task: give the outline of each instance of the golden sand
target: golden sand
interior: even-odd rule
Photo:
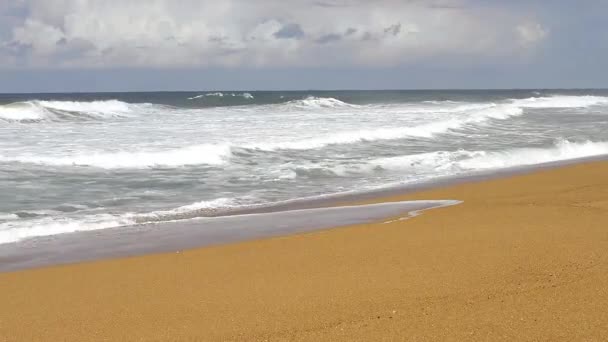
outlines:
[[[412,219],[385,224],[369,224],[168,254],[152,255],[0,274],[0,341],[148,341],[266,341],[503,341],[608,341],[608,162],[593,162],[503,179],[465,184],[384,199],[378,201],[417,199],[463,199],[463,204],[429,211]]]

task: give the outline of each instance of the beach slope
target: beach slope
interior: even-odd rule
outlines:
[[[464,184],[377,200],[382,201],[418,199],[461,199],[463,204],[429,211],[408,220],[353,226],[181,252],[109,260],[0,274],[0,341],[83,341],[94,340],[123,341],[267,341],[438,341],[502,341],[526,340],[600,341],[608,339],[608,162],[591,162],[507,178]]]

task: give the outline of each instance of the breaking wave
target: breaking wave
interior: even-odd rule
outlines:
[[[213,92],[215,93],[210,93],[202,94],[187,98],[188,100],[192,100],[199,99],[207,97],[241,97],[245,99],[254,99],[254,96],[250,93],[246,92],[242,93],[231,93]]]
[[[229,198],[219,198],[214,200],[202,201],[165,211],[155,211],[147,213],[127,213],[118,215],[108,214],[92,214],[76,218],[52,216],[45,216],[28,220],[17,220],[13,219],[14,214],[1,215],[0,219],[5,216],[12,218],[0,223],[0,244],[16,242],[26,239],[73,232],[97,230],[148,223],[176,221],[198,217],[209,217],[239,207],[238,200]]]
[[[540,164],[549,162],[562,161],[580,158],[604,155],[608,154],[608,142],[594,142],[590,141],[574,142],[567,140],[558,140],[553,146],[545,148],[520,148],[501,151],[468,151],[464,150],[452,151],[440,151],[411,155],[376,159],[368,162],[372,165],[387,170],[393,170],[398,171],[415,169],[423,171],[437,171],[443,174],[452,174],[461,171],[469,171],[504,168]]]
[[[584,108],[599,105],[608,104],[608,97],[587,95],[585,96],[561,95],[553,95],[555,96],[543,97],[533,97],[524,99],[514,100],[512,101],[513,105],[526,108]]]
[[[356,108],[360,106],[344,102],[335,98],[329,97],[321,97],[309,96],[304,99],[288,101],[284,104],[290,107],[305,109],[333,108]]]
[[[114,152],[78,154],[69,156],[55,157],[22,155],[10,157],[0,155],[0,161],[24,163],[57,166],[84,166],[108,169],[137,168],[174,167],[197,165],[205,164],[210,165],[219,165],[227,162],[231,155],[230,147],[226,145],[203,144],[174,149],[157,151],[126,152],[124,151]]]
[[[11,221],[0,224],[0,244],[16,242],[30,238],[82,231],[96,230],[135,224],[136,222],[127,215],[121,216],[116,216],[109,214],[100,214],[76,219],[63,217],[48,217],[40,219],[19,221]]]
[[[92,101],[88,102],[66,101],[43,101],[33,100],[31,101],[17,102],[0,106],[0,120],[14,122],[60,121],[78,119],[82,120],[93,119],[102,119],[112,117],[120,117],[132,112],[135,106],[141,106],[131,104],[116,100]]]
[[[472,111],[467,116],[457,117],[437,122],[410,127],[383,128],[340,132],[322,137],[316,137],[294,141],[262,143],[250,144],[243,147],[269,151],[286,149],[301,150],[315,149],[324,147],[330,145],[355,143],[365,141],[392,140],[410,137],[429,138],[437,134],[444,133],[452,129],[457,129],[469,124],[479,124],[492,119],[502,120],[514,116],[522,115],[524,111],[520,108],[506,105],[495,105],[481,109]]]

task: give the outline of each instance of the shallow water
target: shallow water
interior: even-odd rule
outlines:
[[[382,219],[398,216],[402,219],[418,214],[423,210],[459,204],[454,200],[439,200],[435,201],[415,201],[393,202],[367,205],[293,210],[265,213],[194,219],[185,221],[133,226],[127,229],[117,228],[94,231],[88,231],[45,237],[31,238],[25,241],[4,245],[0,250],[0,272],[36,267],[85,261],[111,257],[120,257],[137,255],[147,253],[174,252],[192,248],[274,236],[306,232],[333,227],[374,222]]]

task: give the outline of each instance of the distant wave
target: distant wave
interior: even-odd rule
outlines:
[[[135,105],[116,100],[110,100],[83,102],[71,101],[45,101],[33,100],[31,101],[17,102],[0,106],[0,120],[12,122],[26,122],[49,121],[99,119],[124,116],[133,111],[139,105]]]
[[[561,95],[553,95],[555,96],[541,97],[534,97],[523,99],[512,100],[513,105],[526,108],[584,108],[599,105],[608,104],[608,97],[584,95],[585,96]]]
[[[35,103],[43,107],[53,109],[74,112],[105,113],[119,113],[130,112],[131,108],[129,104],[118,100],[106,100],[102,101],[81,102],[75,101],[32,101]]]
[[[291,107],[295,107],[305,109],[331,108],[348,108],[359,107],[359,106],[347,103],[332,97],[321,97],[309,96],[304,99],[298,100],[293,100],[285,102],[284,104]]]
[[[176,167],[194,165],[220,165],[228,161],[231,155],[230,147],[226,145],[203,144],[167,150],[130,152],[123,151],[115,152],[93,153],[79,154],[68,156],[34,156],[30,155],[14,156],[6,156],[0,155],[0,161],[7,162],[13,162],[57,166],[84,166],[110,169],[133,168],[172,167]]]
[[[492,105],[485,108],[472,111],[466,116],[410,127],[404,127],[384,128],[339,132],[325,136],[292,141],[280,142],[257,143],[242,146],[246,148],[265,150],[269,151],[286,149],[303,150],[320,148],[330,145],[354,143],[364,141],[391,140],[412,137],[416,137],[429,138],[436,134],[444,133],[452,129],[460,128],[468,124],[479,124],[491,119],[505,119],[523,114],[523,109],[507,105]]]
[[[213,92],[215,93],[210,93],[202,94],[187,98],[188,100],[192,100],[199,99],[206,97],[229,97],[227,96],[234,97],[241,97],[245,99],[254,99],[254,96],[250,93],[246,92],[242,93],[231,93]]]

